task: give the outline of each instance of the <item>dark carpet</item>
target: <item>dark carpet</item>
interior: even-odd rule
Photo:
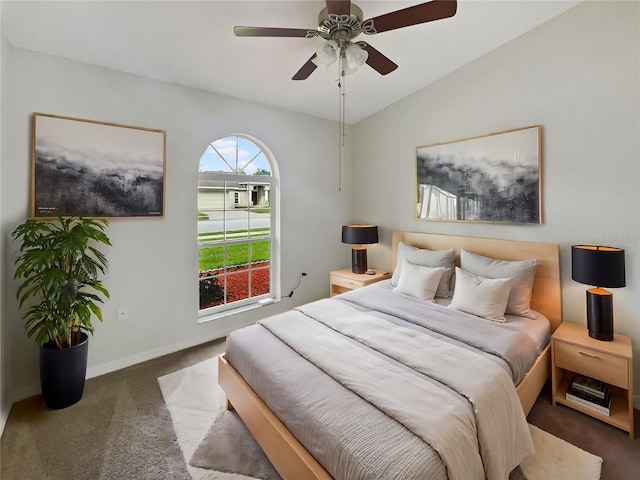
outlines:
[[[178,371],[224,352],[224,341],[220,340],[186,350],[92,379],[88,380],[82,402],[64,410],[47,410],[39,395],[14,404],[1,439],[0,476],[3,480],[185,480],[190,478],[172,426],[172,422],[158,386],[157,377]],[[534,425],[604,459],[601,480],[635,480],[640,477],[640,440],[630,440],[627,433],[564,406],[553,407],[550,402],[550,392],[547,386],[537,401],[527,421]],[[640,427],[639,416],[636,410],[636,432]]]

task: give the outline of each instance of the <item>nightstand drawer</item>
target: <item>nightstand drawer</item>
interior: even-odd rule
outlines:
[[[628,363],[627,359],[619,357],[588,348],[557,341],[554,344],[554,366],[586,375],[590,377],[596,378],[606,383],[620,387],[625,389],[629,388],[628,381]]]
[[[351,289],[355,289],[363,286],[363,282],[350,279],[341,276],[335,275],[331,275],[331,284]]]

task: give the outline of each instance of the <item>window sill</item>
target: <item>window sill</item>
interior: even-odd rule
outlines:
[[[257,302],[220,311],[199,316],[197,323],[205,323],[252,310],[276,303],[280,301],[280,299],[270,297],[268,298],[264,298]]]

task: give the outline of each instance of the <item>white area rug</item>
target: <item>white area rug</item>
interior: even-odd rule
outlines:
[[[524,460],[520,466],[527,480],[542,480],[546,479],[569,480],[600,480],[603,459],[583,450],[534,426],[529,425],[536,451],[535,455]]]
[[[239,474],[232,474],[193,467],[188,463],[200,443],[204,438],[217,417],[224,411],[226,399],[224,393],[217,383],[217,358],[212,358],[188,368],[157,378],[168,409],[171,415],[175,432],[190,473],[195,480],[248,480],[252,478]],[[578,448],[530,424],[532,436],[537,453],[523,462],[521,468],[528,480],[600,480],[602,459]]]
[[[226,407],[226,396],[217,383],[217,358],[213,358],[187,368],[158,378],[159,385],[167,407],[171,415],[173,426],[189,472],[194,480],[249,480],[252,478],[243,475],[220,472],[198,468],[189,465],[190,459],[216,419]]]

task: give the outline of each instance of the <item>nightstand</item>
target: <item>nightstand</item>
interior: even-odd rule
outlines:
[[[346,269],[337,270],[330,272],[330,295],[331,297],[335,295],[366,286],[391,277],[390,273],[376,270],[374,275],[362,274],[357,274],[352,272],[351,268],[344,268]]]
[[[570,323],[562,323],[554,333],[551,340],[552,360],[552,404],[560,403],[628,432],[630,437],[634,439],[633,394],[633,356],[630,338],[619,334],[614,334],[614,341],[598,341],[588,336],[587,329],[581,325]],[[567,400],[566,394],[569,383],[576,372],[603,382],[610,387],[612,399],[609,417]]]

